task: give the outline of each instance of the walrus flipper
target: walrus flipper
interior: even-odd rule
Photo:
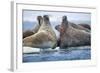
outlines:
[[[57,43],[55,43],[52,48],[53,49],[55,49],[57,47]]]

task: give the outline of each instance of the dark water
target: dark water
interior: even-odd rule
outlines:
[[[84,49],[74,49],[66,50],[62,50],[54,52],[43,52],[36,54],[31,54],[33,53],[29,54],[23,54],[23,62],[26,62],[24,63],[29,62],[38,62],[51,61],[63,61],[67,60],[65,61],[70,60],[84,60],[91,59],[91,49],[90,48],[86,48]]]

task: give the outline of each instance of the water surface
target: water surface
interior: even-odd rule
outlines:
[[[36,54],[30,53],[31,54],[27,53],[29,54],[23,54],[23,62],[38,62],[51,61],[61,61],[74,60],[86,60],[91,59],[91,51],[90,47],[83,47],[83,49],[81,49],[74,47],[76,48],[69,48],[65,50],[61,50],[52,52],[47,51],[49,52],[45,51],[47,52],[35,53]]]

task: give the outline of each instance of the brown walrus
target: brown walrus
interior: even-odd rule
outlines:
[[[79,24],[77,25],[83,26],[83,27],[88,29],[91,30],[91,28],[89,24]]]
[[[27,37],[34,34],[32,30],[27,30],[23,32],[23,38]]]
[[[61,25],[59,25],[60,27],[58,28],[61,28],[57,31],[60,31],[60,35],[59,44],[60,48],[72,47],[79,46],[90,45],[91,44],[91,40],[90,33],[83,30],[77,29],[72,26],[68,23],[67,16],[63,16]]]
[[[27,30],[23,32],[23,38],[30,36],[36,33],[39,29],[41,25],[41,20],[39,19],[43,18],[41,16],[37,16],[38,23],[36,27],[32,30]]]
[[[23,39],[23,45],[26,46],[37,48],[55,48],[57,43],[57,40],[56,35],[51,26],[48,15],[44,15],[43,18],[41,18],[42,23],[38,31],[38,32],[33,35],[30,36]]]
[[[68,22],[68,24],[77,29],[84,30],[85,31],[90,32],[90,29],[87,28],[81,25],[70,22]]]
[[[67,23],[72,26],[74,28],[82,30],[89,32],[90,32],[89,25],[87,24],[77,24],[70,22]],[[61,25],[58,25],[54,28],[57,30],[59,30],[59,26]]]

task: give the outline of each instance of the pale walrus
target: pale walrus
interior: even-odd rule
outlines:
[[[26,46],[37,48],[44,48],[42,49],[47,48],[55,48],[56,46],[57,40],[56,35],[51,26],[48,15],[44,15],[43,18],[41,18],[42,23],[38,31],[38,32],[33,35],[30,36],[23,39],[23,45]]]
[[[41,20],[39,19],[43,18],[41,16],[37,16],[37,20],[38,22],[37,26],[33,29],[31,30],[27,30],[23,32],[23,38],[30,36],[36,33],[39,29],[41,25]]]
[[[67,16],[63,16],[62,23],[61,23],[59,31],[60,31],[60,41],[59,39],[60,45],[59,43],[60,48],[72,47],[79,46],[90,45],[91,41],[90,33],[83,30],[77,29],[73,27],[68,23]]]

